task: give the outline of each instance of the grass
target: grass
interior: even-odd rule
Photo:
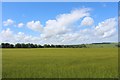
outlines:
[[[3,49],[3,70],[2,74],[3,78],[114,78],[118,77],[118,52],[117,48],[73,48],[60,48],[45,48],[43,49]]]

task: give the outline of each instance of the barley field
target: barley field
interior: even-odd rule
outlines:
[[[40,48],[32,49],[34,48],[28,49],[19,49],[16,48],[12,49],[2,49],[2,59],[3,63],[2,72],[2,77],[5,78],[114,78],[118,77],[118,49],[116,48]]]

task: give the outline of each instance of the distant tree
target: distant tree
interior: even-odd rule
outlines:
[[[56,46],[52,44],[51,43],[51,48],[55,48]]]
[[[22,45],[20,43],[16,43],[18,44],[15,44],[15,48],[22,48]]]
[[[2,48],[6,48],[5,43],[3,43],[1,44]]]
[[[62,48],[62,45],[56,45],[56,48]]]
[[[34,44],[34,48],[38,48],[37,44]]]
[[[46,44],[43,45],[43,46],[39,44],[34,44],[30,43],[24,44],[26,43],[18,43],[14,45],[9,43],[1,43],[1,47],[4,48],[86,48],[86,45],[85,44],[77,45],[56,45],[50,44],[52,45]],[[120,43],[119,45],[116,46],[120,47]]]
[[[44,44],[44,48],[50,48],[50,45],[46,44]]]
[[[81,44],[82,49],[83,48],[86,48],[86,45],[85,44]]]
[[[2,48],[2,44],[0,44],[0,48]]]
[[[22,43],[21,46],[21,48],[27,48],[26,44]]]
[[[5,43],[1,43],[1,47],[4,48],[14,48],[14,45],[13,44]]]
[[[38,45],[38,48],[43,48],[43,46],[42,45]]]
[[[10,44],[9,43],[5,43],[6,48],[10,48]]]
[[[10,44],[10,48],[14,48],[14,45],[12,44]]]

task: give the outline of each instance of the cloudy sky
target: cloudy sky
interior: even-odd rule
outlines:
[[[5,3],[5,1],[2,5],[2,29],[0,33],[1,38],[2,42],[18,43],[28,43],[47,44],[79,44],[86,43],[105,42],[117,42],[118,40],[118,19],[118,3],[116,2],[108,3],[104,2],[87,2],[89,3],[81,2],[75,2],[77,3],[69,2],[52,2],[48,3],[38,2],[33,2],[11,3],[13,2]]]

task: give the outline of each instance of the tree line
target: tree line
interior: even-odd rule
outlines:
[[[75,45],[55,45],[51,44],[50,46],[50,44],[46,44],[42,45],[38,44],[26,43],[28,44],[22,43],[13,44],[7,43],[1,43],[0,47],[3,48],[87,48],[85,44]]]

